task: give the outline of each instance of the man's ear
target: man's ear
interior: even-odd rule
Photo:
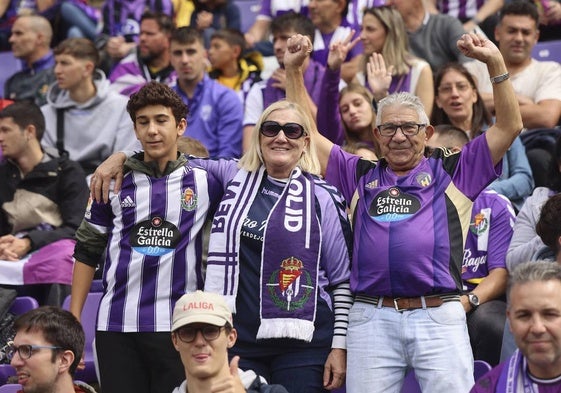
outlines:
[[[75,357],[74,353],[70,350],[66,350],[60,353],[60,359],[59,372],[62,373],[69,372],[69,370],[71,366],[75,359]]]
[[[241,46],[237,45],[235,45],[231,48],[233,49],[233,53],[236,58],[236,59],[240,59],[242,53],[242,49]]]
[[[25,127],[24,131],[26,138],[26,140],[37,139],[36,128],[34,125],[30,124]]]
[[[235,328],[232,328],[232,329],[228,335],[228,342],[227,346],[228,348],[232,348],[236,342],[237,340],[237,332]]]
[[[93,75],[93,74],[95,70],[95,66],[94,62],[88,60],[88,61],[85,62],[85,66],[86,70],[88,73]]]
[[[178,136],[182,136],[185,132],[186,131],[187,123],[186,119],[182,118],[178,124],[177,123],[177,128]]]
[[[424,139],[429,140],[431,138],[434,133],[434,127],[430,124],[426,126],[425,131],[426,138]]]
[[[171,336],[172,342],[174,346],[174,347],[178,352],[179,350],[178,343],[178,339],[177,335],[173,332],[172,331]]]

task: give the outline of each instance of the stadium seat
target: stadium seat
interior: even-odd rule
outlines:
[[[37,308],[39,305],[36,299],[32,297],[26,296],[22,296],[20,297],[16,297],[9,309],[12,314],[19,315],[31,310]],[[9,377],[15,375],[15,371],[10,364],[0,364],[0,385],[6,383]]]
[[[29,296],[16,297],[9,310],[8,311],[16,315],[20,315],[26,312],[39,307],[38,301],[34,298]]]
[[[101,292],[90,292],[87,296],[81,316],[81,322],[85,332],[85,341],[84,355],[85,369],[76,371],[75,378],[83,381],[87,383],[97,383],[98,381],[95,365],[93,341],[95,337],[97,314],[99,306],[103,293]],[[70,305],[70,296],[68,296],[63,303],[63,308],[68,310]]]
[[[5,52],[0,52],[0,98],[4,98],[4,85],[7,79],[16,72],[22,69],[22,66],[20,60],[14,57],[11,51]]]
[[[253,24],[259,12],[261,7],[260,0],[235,0],[235,3],[238,7],[240,11],[241,23],[241,31],[246,33]]]
[[[561,63],[561,40],[556,40],[554,41],[548,41],[538,42],[534,47],[532,51],[532,57],[537,60],[544,61],[556,61]]]
[[[0,387],[0,393],[16,393],[21,390],[22,386],[19,384],[5,384],[1,386]]]
[[[474,380],[476,381],[493,368],[491,365],[485,361],[481,360],[475,360],[474,363]]]

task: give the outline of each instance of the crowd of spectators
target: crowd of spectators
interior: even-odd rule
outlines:
[[[442,308],[458,300],[464,312],[445,317],[465,322],[470,352],[456,366],[469,371],[474,358],[495,366],[517,349],[507,321],[507,274],[524,262],[558,256],[557,234],[544,242],[549,228],[536,230],[542,206],[561,190],[561,64],[532,58],[532,50],[542,40],[561,40],[561,0],[261,0],[261,10],[246,32],[236,3],[249,0],[0,0],[0,51],[8,52],[21,63],[20,69],[7,70],[0,93],[0,181],[10,185],[0,193],[0,285],[16,289],[20,295],[37,294],[41,304],[58,304],[70,290],[71,271],[56,279],[47,273],[43,283],[24,278],[10,285],[3,278],[3,263],[19,261],[32,267],[33,255],[58,243],[70,259],[78,232],[78,261],[87,264],[86,282],[81,280],[73,312],[80,308],[92,280],[104,272],[103,284],[111,286],[102,314],[109,332],[115,317],[111,301],[127,309],[134,303],[115,288],[131,282],[128,274],[111,280],[102,259],[107,248],[124,261],[136,248],[123,246],[116,237],[90,246],[86,241],[102,227],[104,237],[121,223],[109,219],[138,204],[137,197],[109,204],[107,210],[97,204],[109,185],[103,181],[118,173],[116,153],[125,152],[149,179],[174,175],[188,161],[172,160],[176,168],[148,165],[150,138],[139,133],[138,111],[162,104],[149,94],[177,97],[187,109],[182,118],[175,116],[177,130],[211,160],[192,161],[205,170],[191,190],[199,196],[208,187],[207,204],[193,222],[180,225],[195,226],[189,245],[198,280],[173,285],[165,302],[138,311],[169,316],[178,298],[177,289],[221,291],[234,311],[237,338],[228,353],[239,356],[241,368],[253,368],[276,385],[293,372],[293,364],[304,369],[286,385],[297,391],[320,391],[339,387],[340,364],[352,365],[350,393],[363,390],[375,375],[391,374],[391,381],[378,387],[397,392],[407,368],[415,370],[424,390],[444,391],[453,385],[435,385],[436,376],[418,366],[421,358],[369,368],[360,363],[384,343],[357,340],[357,313],[371,316],[367,325],[390,337],[398,324],[381,322],[373,309],[384,309],[401,298],[421,299],[421,309]],[[305,184],[313,193],[318,214],[317,266],[306,284],[314,288],[317,312],[325,319],[312,319],[317,335],[292,332],[281,324],[285,335],[274,332],[258,338],[257,327],[265,319],[259,281],[265,282],[263,269],[272,274],[263,246],[298,249],[297,242],[273,245],[273,235],[289,238],[276,225],[266,225],[277,199],[281,200],[291,184]],[[412,186],[451,183],[431,203],[446,211],[421,222],[404,214],[382,216],[373,210],[382,197],[423,206],[430,198]],[[145,330],[140,319],[119,327],[163,343],[173,381],[165,382],[166,390],[185,376],[170,340],[157,330]],[[231,239],[250,235],[260,241],[232,246],[232,256],[220,258],[221,247],[231,246],[203,226],[223,212]],[[103,378],[118,391],[143,384],[122,383],[113,371],[127,356],[124,349],[118,358],[108,350],[99,351]],[[279,151],[298,149],[288,171],[275,172]],[[110,334],[101,334],[100,346],[130,345]],[[431,341],[447,345],[452,337],[463,343],[464,332],[450,330],[449,336]],[[439,243],[436,219],[449,226],[445,245]],[[415,342],[435,327],[419,327],[413,341],[427,352],[428,344]],[[341,224],[323,234],[322,221],[337,216]],[[85,203],[84,188],[90,181],[98,201]],[[349,335],[351,359],[344,360],[338,350],[348,350],[346,337],[339,341],[334,335]],[[248,269],[246,274],[215,273],[224,266]],[[383,236],[400,232],[408,236],[400,246]],[[182,209],[189,203],[202,203],[182,188]],[[131,190],[146,189],[151,180],[128,184]],[[397,350],[385,346],[382,354],[395,362]],[[412,234],[432,235],[431,248]],[[145,365],[128,364],[134,372],[151,373]],[[262,140],[284,138],[283,146],[270,146]],[[85,213],[86,230],[78,230],[77,217]],[[505,125],[518,125],[518,111],[522,128],[503,133]],[[163,386],[167,373],[153,377],[156,385]],[[130,97],[145,100],[131,110]],[[288,276],[296,264],[274,273]],[[366,254],[380,254],[370,266]],[[331,265],[327,256],[337,256],[339,265]],[[314,163],[302,169],[302,156]],[[287,107],[275,103],[287,100],[297,105]],[[47,285],[46,292],[35,291],[37,284]],[[111,158],[106,168],[96,171],[101,163]],[[458,384],[470,384],[469,379],[456,378]],[[249,178],[262,188],[250,189]]]

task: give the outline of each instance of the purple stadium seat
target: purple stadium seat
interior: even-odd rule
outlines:
[[[556,61],[561,63],[561,40],[555,40],[553,41],[548,41],[538,42],[534,47],[532,51],[532,57],[537,60],[544,61]]]
[[[474,380],[476,381],[480,378],[486,373],[492,369],[491,365],[485,361],[481,360],[475,360],[474,363]]]
[[[85,369],[76,371],[75,378],[83,381],[87,383],[97,383],[98,379],[96,373],[95,366],[93,342],[95,335],[97,313],[103,292],[90,292],[87,296],[81,316],[81,322],[85,332],[85,342],[84,355]],[[68,310],[70,305],[70,296],[68,296],[63,303],[63,308]]]
[[[4,98],[4,85],[6,80],[17,71],[21,70],[22,66],[20,60],[14,57],[11,51],[6,52],[0,52],[0,98]]]
[[[16,297],[9,310],[8,311],[16,315],[20,315],[26,312],[39,307],[39,305],[36,299],[32,297],[27,296]]]
[[[241,23],[241,31],[246,33],[253,24],[259,12],[261,7],[260,0],[235,0],[234,2],[238,7],[240,11]]]
[[[0,393],[16,393],[22,389],[20,388],[22,388],[20,384],[7,384],[0,386]]]
[[[39,306],[37,301],[35,298],[27,296],[20,297],[16,297],[9,310],[12,314],[19,315],[36,308]],[[10,364],[0,364],[0,384],[5,384],[8,378],[15,375],[15,371]]]

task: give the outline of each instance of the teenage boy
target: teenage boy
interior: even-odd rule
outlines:
[[[145,151],[128,159],[125,164],[126,173],[120,193],[110,195],[108,204],[90,203],[85,218],[78,230],[72,291],[71,310],[74,315],[80,316],[98,261],[104,260],[104,293],[98,314],[96,346],[100,369],[100,378],[104,391],[112,392],[151,393],[169,392],[183,380],[184,374],[180,358],[169,340],[173,305],[184,294],[202,287],[202,228],[213,201],[220,200],[223,186],[204,170],[189,163],[184,155],[178,154],[177,140],[185,132],[187,111],[181,99],[169,86],[156,82],[150,82],[130,97],[127,109],[134,124],[135,133]]]

